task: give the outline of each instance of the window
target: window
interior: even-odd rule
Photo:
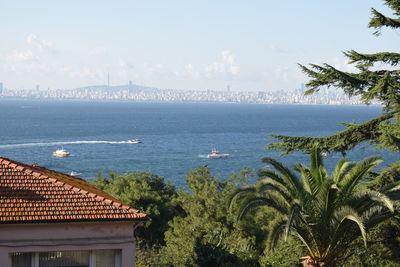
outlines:
[[[12,267],[121,267],[121,250],[90,250],[85,251],[65,251],[43,252],[33,252],[23,253],[19,252],[11,254]]]
[[[12,253],[11,255],[12,263],[12,267],[31,267],[32,265],[32,253]]]
[[[53,266],[62,267],[90,267],[89,263],[90,255],[90,251],[64,251],[60,252],[42,252],[38,253],[39,255],[39,267],[55,267]],[[109,265],[112,266],[114,265]]]

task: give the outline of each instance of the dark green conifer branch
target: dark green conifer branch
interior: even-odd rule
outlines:
[[[382,123],[388,121],[393,118],[394,114],[392,113],[388,113],[379,117],[360,124],[344,124],[349,127],[345,130],[336,134],[320,137],[304,137],[302,136],[298,137],[282,135],[269,135],[282,142],[277,143],[272,143],[266,148],[269,150],[284,150],[283,154],[288,154],[297,151],[301,151],[307,153],[314,147],[318,146],[322,150],[340,152],[344,154],[349,150],[353,149],[357,145],[363,142],[378,139],[383,135],[387,134],[380,129]],[[393,150],[400,148],[393,142]]]
[[[309,89],[305,93],[306,95],[311,94],[317,91],[323,86],[339,88],[343,90],[348,96],[360,96],[363,101],[367,104],[372,100],[377,100],[382,102],[388,110],[392,110],[394,105],[399,105],[399,100],[400,88],[399,84],[400,78],[400,70],[379,70],[373,71],[366,69],[359,73],[343,72],[327,64],[320,65],[310,64],[310,68],[303,65],[299,65],[302,71],[312,79],[306,84]]]
[[[380,35],[382,26],[383,27],[389,27],[394,29],[400,27],[400,19],[395,19],[385,16],[376,10],[372,8],[372,17],[370,21],[369,26],[370,28],[374,28],[378,29],[373,33],[376,35]],[[385,1],[388,2],[399,2],[397,1]]]
[[[384,115],[360,124],[354,124],[342,123],[347,129],[336,134],[320,137],[314,137],[270,135],[280,141],[269,145],[266,149],[274,149],[286,151],[282,154],[287,154],[297,150],[307,152],[318,143],[320,149],[344,153],[362,142],[369,141],[375,144],[380,148],[385,148],[391,151],[400,151],[400,70],[395,68],[400,62],[400,54],[393,52],[380,52],[371,54],[361,53],[351,49],[343,54],[349,59],[349,63],[354,65],[358,71],[353,73],[339,70],[328,64],[310,64],[309,66],[299,65],[300,69],[312,79],[305,85],[309,88],[304,94],[308,95],[318,91],[324,87],[334,87],[343,90],[348,97],[357,96],[366,104],[377,101],[384,106]],[[388,17],[373,9],[369,27],[377,29],[375,34],[379,35],[382,27],[386,27],[395,29],[400,28],[400,0],[384,0],[385,4],[394,11],[395,18]]]
[[[373,66],[373,64],[380,63],[384,63],[393,66],[397,65],[400,61],[400,55],[399,53],[391,52],[383,52],[371,54],[367,54],[359,53],[353,50],[348,51],[344,52],[344,55],[350,59],[349,63],[352,64],[357,63],[357,67],[360,66],[364,68]]]

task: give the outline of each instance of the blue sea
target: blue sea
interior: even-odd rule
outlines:
[[[78,173],[77,176],[88,180],[94,179],[98,173],[106,174],[112,170],[122,174],[133,171],[151,171],[182,187],[186,174],[191,170],[203,165],[209,166],[213,174],[226,178],[232,171],[237,172],[245,167],[256,170],[262,167],[261,158],[268,156],[276,157],[290,167],[297,162],[307,163],[308,156],[301,153],[294,153],[287,156],[280,156],[280,151],[266,151],[265,147],[273,140],[267,134],[276,134],[310,136],[319,136],[328,135],[344,129],[338,122],[342,121],[360,123],[381,114],[381,107],[373,106],[280,105],[231,104],[213,103],[146,103],[115,101],[30,100],[2,98],[0,102],[0,156],[31,164],[36,163],[47,168],[67,173]],[[381,155],[388,164],[397,159],[398,155],[376,150],[365,143],[346,155],[350,160],[360,160],[370,155]],[[231,157],[224,159],[208,159],[207,155],[214,146],[222,153],[228,153]],[[52,156],[52,152],[62,147],[72,154],[66,158],[57,158]],[[338,153],[326,159],[327,167],[332,166],[342,156]],[[138,138],[144,141],[140,144],[127,143],[128,139]]]

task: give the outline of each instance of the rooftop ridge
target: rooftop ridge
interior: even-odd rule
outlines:
[[[104,203],[108,205],[112,205],[116,207],[136,214],[142,217],[146,217],[146,214],[138,212],[140,211],[129,206],[123,203],[120,200],[88,183],[86,180],[48,169],[42,166],[35,164],[30,165],[6,158],[0,156],[0,164],[4,165],[33,176],[38,178],[43,179],[58,186],[63,186],[65,189],[74,191],[83,195],[86,195],[91,198]],[[51,175],[54,173],[56,175]]]

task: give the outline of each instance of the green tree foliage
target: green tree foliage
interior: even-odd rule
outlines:
[[[114,172],[109,172],[107,178],[100,174],[92,182],[96,187],[109,193],[121,200],[122,202],[138,209],[147,214],[151,219],[143,225],[136,229],[135,236],[146,242],[143,246],[161,245],[164,244],[164,233],[168,228],[168,222],[175,216],[179,214],[180,209],[174,202],[177,193],[174,185],[165,181],[163,177],[154,174],[150,172],[143,172],[135,171],[122,176]]]
[[[282,135],[271,135],[281,142],[271,144],[266,148],[283,150],[288,153],[298,150],[308,153],[316,144],[322,149],[330,151],[338,151],[344,153],[363,141],[369,141],[382,148],[386,148],[392,151],[400,151],[400,71],[397,67],[400,61],[400,54],[393,52],[380,52],[372,54],[361,53],[351,50],[343,53],[355,67],[359,70],[355,73],[342,71],[328,64],[318,65],[312,64],[308,67],[300,64],[301,70],[311,78],[307,85],[309,89],[305,94],[311,94],[324,87],[333,87],[341,89],[349,96],[359,96],[367,104],[374,100],[381,102],[384,106],[384,113],[375,119],[359,124],[346,124],[347,129],[336,134],[322,137],[294,137]],[[390,18],[373,9],[369,27],[376,29],[375,35],[380,35],[382,26],[396,29],[400,27],[400,0],[384,0],[385,4],[393,10],[395,18]]]
[[[170,229],[166,232],[165,237],[166,245],[162,252],[166,263],[175,266],[257,266],[257,255],[255,237],[245,233],[229,214],[227,202],[228,197],[234,190],[234,184],[238,182],[241,183],[249,173],[245,171],[240,175],[233,178],[227,181],[220,181],[219,178],[212,175],[207,167],[201,167],[187,174],[186,181],[189,192],[185,191],[179,192],[177,200],[184,211],[184,215],[175,217],[170,223]]]
[[[263,254],[259,256],[259,261],[261,266],[282,267],[290,266],[291,267],[300,265],[299,262],[299,258],[307,252],[305,248],[299,240],[289,235],[287,242],[282,242],[278,243],[274,250],[265,250]]]
[[[243,218],[249,210],[264,205],[274,208],[279,213],[269,230],[267,241],[270,249],[274,249],[281,238],[287,240],[290,234],[294,234],[303,244],[307,248],[308,254],[303,263],[313,266],[334,266],[349,255],[349,249],[357,237],[361,237],[363,245],[367,246],[367,230],[385,220],[394,216],[395,208],[393,201],[385,194],[399,190],[400,183],[388,184],[383,190],[374,190],[366,188],[363,184],[364,178],[382,161],[376,157],[369,158],[357,163],[347,161],[343,158],[337,164],[335,169],[330,176],[324,167],[320,151],[314,147],[310,154],[310,168],[298,163],[294,169],[301,175],[298,176],[279,162],[271,158],[264,158],[263,162],[272,166],[274,170],[265,168],[260,171],[262,178],[255,186],[244,187],[236,191],[232,198],[231,203],[240,202],[240,211],[239,218]]]
[[[379,12],[375,9],[372,9],[372,14],[373,16],[370,21],[369,26],[369,27],[377,29],[377,31],[373,34],[380,35],[380,31],[382,27],[388,27],[394,29],[400,28],[400,19],[398,18],[391,18],[384,15]],[[391,8],[396,16],[400,16],[400,4],[398,0],[385,0],[386,5]]]
[[[365,250],[361,245],[361,240],[356,240],[352,247],[352,256],[345,263],[352,266],[397,266],[400,261],[400,219],[398,215],[376,226],[369,232],[367,242],[368,246]],[[381,172],[377,174],[372,175],[372,179],[366,184],[367,188],[377,191],[381,191],[390,186],[391,184],[400,182],[400,162],[395,162]],[[396,200],[400,200],[399,192],[389,192],[387,195],[392,199]]]
[[[367,183],[368,188],[372,189],[373,190],[382,190],[387,186],[395,182],[399,182],[400,180],[400,162],[399,161],[393,163],[386,168],[381,171],[380,173],[373,175],[371,181]],[[400,200],[400,198],[396,195],[398,194],[392,194],[392,198],[398,200]]]
[[[358,266],[373,267],[377,266],[384,267],[395,267],[399,266],[400,258],[400,226],[398,218],[392,218],[378,225],[369,231],[367,238],[367,248],[364,248],[362,244],[362,240],[358,239],[355,241],[349,251],[350,257],[345,262],[345,266]]]

